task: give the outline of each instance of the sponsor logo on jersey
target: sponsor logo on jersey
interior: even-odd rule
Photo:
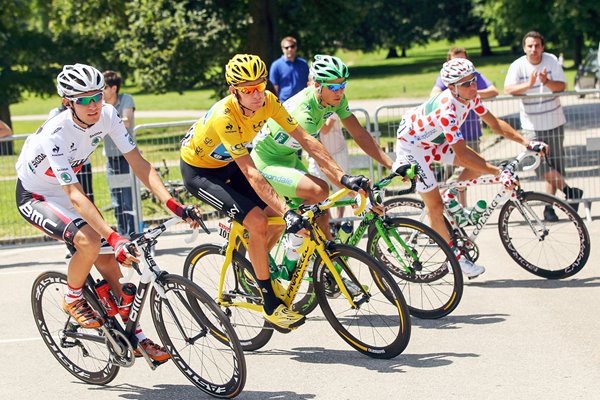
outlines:
[[[55,145],[52,150],[52,151],[54,154],[58,154],[60,150],[60,147],[57,145]]]
[[[72,151],[76,150],[75,148],[75,144],[73,141],[70,146],[70,151]]]
[[[31,200],[26,203],[19,206],[19,209],[24,216],[34,224],[41,227],[49,233],[53,233],[53,228],[57,228],[57,224],[51,220],[46,218],[39,212],[32,207]]]
[[[234,130],[234,126],[230,121],[225,127],[226,131],[229,132],[233,132]]]
[[[230,154],[226,149],[225,147],[221,142],[210,154],[210,156],[214,159],[220,161],[232,161],[233,159]]]
[[[46,158],[46,154],[38,154],[30,163],[31,166],[33,166],[33,168],[37,168],[42,161]]]
[[[95,146],[96,146],[101,142],[102,138],[100,137],[95,137],[92,141],[92,145]]]
[[[60,174],[60,176],[61,180],[66,183],[70,183],[72,180],[72,178],[70,174],[66,172],[64,172]]]
[[[253,124],[253,130],[256,132],[260,131],[262,128],[265,122],[266,121],[259,121],[255,124]]]
[[[326,120],[334,114],[332,111],[330,111],[326,112],[323,116],[323,119]]]
[[[62,127],[58,127],[50,134],[52,135],[56,134],[58,132],[63,129]]]
[[[293,125],[291,124],[296,124],[296,123],[295,119],[291,116],[290,115],[287,119],[288,124]]]
[[[205,137],[203,143],[204,141],[204,144],[210,147],[214,147],[214,142],[211,138],[207,137]]]
[[[194,150],[196,155],[202,156],[204,152],[204,149],[199,146],[196,146]]]

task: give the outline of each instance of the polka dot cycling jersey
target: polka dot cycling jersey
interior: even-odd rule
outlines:
[[[427,148],[447,142],[451,146],[464,138],[460,130],[461,126],[466,119],[470,110],[474,110],[479,116],[484,115],[488,111],[479,96],[465,104],[456,99],[448,88],[423,104],[404,115],[397,132],[397,139],[408,144]]]

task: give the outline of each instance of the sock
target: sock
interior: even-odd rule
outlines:
[[[264,304],[263,307],[265,311],[268,315],[272,314],[275,309],[282,303],[280,299],[276,297],[270,279],[263,280],[257,279],[258,286],[260,287],[263,296],[263,300]]]
[[[67,304],[70,304],[74,302],[83,298],[82,287],[76,288],[71,287],[68,283],[67,293],[66,291],[65,296],[65,300]]]
[[[137,323],[136,326],[135,334],[139,342],[147,338],[143,332],[139,323]],[[128,323],[129,319],[128,315],[127,317],[121,317],[122,320],[125,325]]]
[[[459,262],[462,257],[462,254],[459,248],[455,247],[453,244],[452,240],[448,242],[448,243],[451,249]]]

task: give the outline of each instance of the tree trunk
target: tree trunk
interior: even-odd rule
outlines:
[[[401,49],[401,57],[406,59],[407,55],[406,53],[407,49],[404,45]]]
[[[582,60],[582,54],[584,46],[584,41],[583,34],[581,33],[577,33],[574,37],[574,47],[573,51],[574,63],[576,68],[581,64]]]
[[[260,0],[258,1],[250,1],[248,6],[249,8],[249,13],[252,18],[253,22],[249,27],[248,34],[247,47],[249,53],[258,55],[269,66],[275,53],[275,49],[279,50],[279,41],[281,38],[276,38],[276,18],[275,20],[276,5],[275,0]]]
[[[398,58],[398,54],[396,48],[394,47],[389,47],[387,57],[386,55],[386,59],[394,58]]]
[[[481,56],[489,56],[493,55],[493,53],[490,46],[489,39],[489,35],[488,30],[484,28],[479,32],[479,36],[481,48]]]
[[[0,119],[12,128],[11,116],[9,106],[8,104],[0,104]],[[0,144],[0,156],[5,155],[14,155],[13,141],[2,141]]]

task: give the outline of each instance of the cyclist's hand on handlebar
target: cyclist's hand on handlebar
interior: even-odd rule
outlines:
[[[116,260],[121,264],[126,267],[131,267],[133,263],[138,263],[141,261],[136,257],[140,254],[136,251],[134,246],[131,246],[131,242],[126,239],[122,237],[116,232],[112,232],[106,240],[109,244],[114,250]]]
[[[509,169],[506,169],[502,170],[499,176],[500,181],[505,187],[509,188],[513,188],[518,185],[518,178],[516,174],[511,170]]]
[[[183,205],[171,198],[166,203],[167,207],[176,215],[184,220],[189,223],[189,224],[192,229],[196,229],[201,226],[208,234],[208,231],[203,221],[202,220],[199,208],[195,205]]]
[[[394,167],[394,171],[393,169],[394,174],[398,175],[398,176],[402,177],[404,182],[414,179],[416,176],[416,171],[417,165],[415,164],[407,163],[400,164],[397,168],[395,164]]]
[[[346,174],[341,177],[340,183],[345,187],[353,191],[359,191],[369,187],[369,179],[361,175],[357,176],[353,176]]]
[[[284,219],[286,228],[285,229],[286,233],[291,233],[296,234],[304,230],[304,222],[303,217],[291,209],[286,211],[283,217]]]
[[[528,146],[527,147],[528,150],[530,150],[534,151],[538,153],[547,154],[549,146],[544,142],[541,141],[537,141],[533,140],[535,141],[530,141]]]

